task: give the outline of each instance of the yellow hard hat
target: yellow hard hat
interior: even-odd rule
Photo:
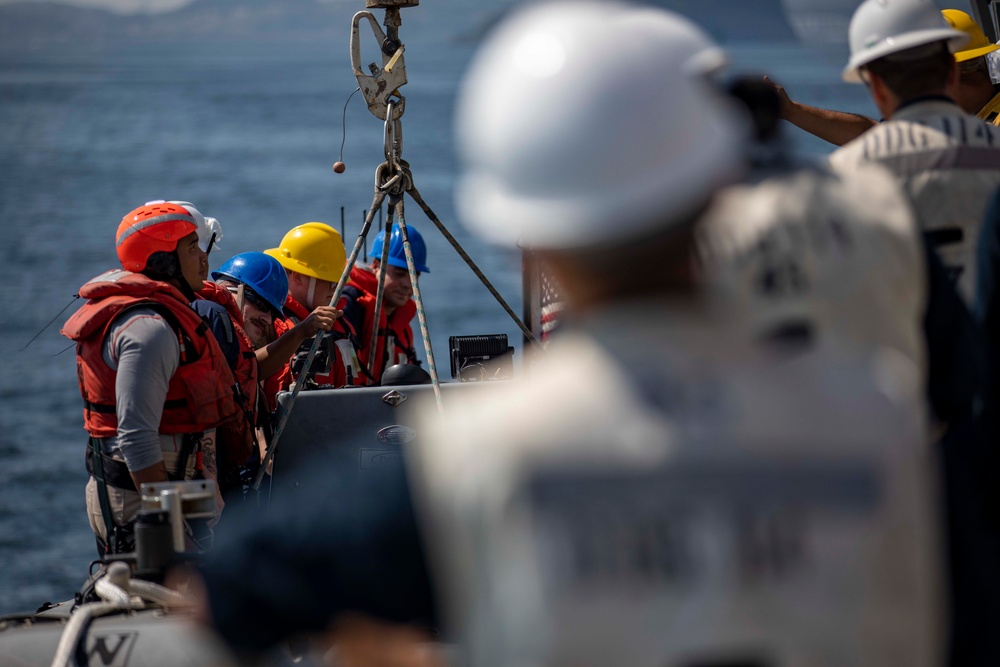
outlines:
[[[991,43],[979,25],[965,12],[953,9],[946,9],[941,11],[947,21],[953,28],[969,35],[970,40],[964,49],[954,53],[955,61],[960,62],[970,60],[1000,49],[998,45]]]
[[[330,226],[320,222],[309,222],[292,228],[283,238],[279,247],[265,250],[265,254],[274,257],[286,269],[300,274],[335,283],[341,278],[346,262],[345,248],[340,234]]]

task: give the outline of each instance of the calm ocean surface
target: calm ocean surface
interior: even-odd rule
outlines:
[[[335,175],[329,166],[339,158],[342,105],[356,85],[347,60],[349,21],[344,21],[342,42],[279,48],[207,45],[69,56],[36,54],[0,59],[0,298],[4,318],[0,333],[0,600],[0,613],[33,609],[45,601],[69,599],[84,579],[95,550],[84,508],[84,434],[72,349],[57,332],[70,308],[27,349],[24,344],[66,305],[82,282],[115,265],[114,232],[123,214],[150,199],[185,199],[221,221],[226,232],[219,251],[212,256],[213,269],[234,253],[274,246],[289,227],[314,219],[340,227],[340,207],[346,207],[347,243],[352,243],[373,193],[372,176],[381,158],[382,127],[356,95],[348,108],[344,174]],[[413,12],[433,11],[423,6],[403,11],[408,77],[403,156],[411,162],[416,188],[516,309],[520,310],[519,256],[476,243],[455,219],[451,188],[456,171],[451,142],[452,108],[458,81],[473,48],[467,16],[453,14],[407,23]],[[504,332],[520,348],[520,336],[496,303],[413,203],[407,200],[408,221],[425,234],[431,270],[421,281],[440,374],[448,376],[447,336]],[[802,101],[873,115],[874,110],[861,87],[849,87],[838,80],[845,53],[812,51],[797,43],[729,43],[734,72],[768,72]],[[788,128],[800,151],[821,156],[829,147]],[[477,12],[498,2],[476,2]]]

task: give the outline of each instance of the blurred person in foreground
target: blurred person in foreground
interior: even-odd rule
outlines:
[[[798,355],[820,354],[831,335],[846,344],[863,348],[890,348],[907,356],[921,372],[931,449],[944,487],[941,500],[947,529],[949,665],[992,665],[1000,658],[992,638],[992,619],[997,617],[1000,587],[995,565],[1000,558],[997,500],[992,479],[997,463],[984,406],[990,395],[990,374],[984,338],[936,255],[921,238],[913,214],[891,175],[877,165],[835,174],[827,165],[802,163],[783,148],[776,116],[779,102],[773,90],[758,79],[748,77],[734,82],[730,91],[753,108],[757,127],[753,176],[719,195],[699,225],[699,252],[704,280],[730,296],[749,322],[749,334],[763,345],[798,348]]]
[[[529,8],[513,15],[485,42],[465,79],[458,106],[458,139],[465,165],[457,200],[468,226],[496,243],[519,244],[540,254],[563,286],[567,319],[528,383],[485,388],[465,400],[454,391],[440,419],[429,405],[417,439],[404,449],[407,470],[366,478],[344,469],[335,481],[349,493],[328,492],[305,507],[280,507],[221,546],[205,569],[206,615],[232,646],[259,651],[295,633],[328,631],[335,644],[352,645],[351,620],[361,615],[388,628],[411,621],[441,626],[470,665],[938,665],[940,660],[939,552],[930,470],[922,440],[919,374],[907,356],[888,350],[860,350],[831,338],[816,355],[756,344],[738,311],[700,286],[693,262],[696,225],[718,191],[745,175],[744,120],[707,86],[681,71],[687,59],[656,26],[675,15],[610,4],[568,3]],[[432,596],[430,562],[440,597]]]
[[[829,161],[835,172],[849,174],[862,165],[879,164],[890,170],[911,203],[927,246],[928,263],[941,263],[964,301],[951,318],[941,317],[941,304],[952,297],[945,288],[932,289],[928,305],[927,336],[932,355],[935,336],[953,329],[958,320],[967,321],[982,274],[996,274],[997,268],[990,254],[982,251],[982,222],[988,203],[1000,185],[1000,127],[966,112],[961,91],[962,70],[956,59],[968,51],[974,35],[940,12],[929,0],[865,0],[854,13],[849,30],[851,55],[842,75],[846,81],[863,83],[886,120],[833,152]],[[1000,464],[996,443],[995,379],[981,328],[966,328],[967,344],[953,347],[954,357],[937,356],[937,363],[945,369],[936,376],[932,367],[928,388],[939,430],[935,438],[943,467],[954,603],[950,662],[957,665],[994,665],[1000,658],[992,637],[1000,591],[993,564],[1000,556],[1000,504],[993,479]]]

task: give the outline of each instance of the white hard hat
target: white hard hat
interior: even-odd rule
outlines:
[[[182,206],[194,217],[198,230],[197,230],[200,249],[204,252],[209,252],[211,243],[211,249],[218,249],[223,235],[221,224],[217,219],[210,217],[204,216],[192,203],[184,201],[171,201],[170,203]]]
[[[727,64],[726,52],[699,26],[681,15],[661,9],[636,7],[620,16],[621,29],[628,32],[634,28],[664,40],[664,46],[671,48],[676,55],[671,61],[679,65],[682,72],[695,76],[712,76],[719,73]]]
[[[850,59],[843,72],[843,80],[850,82],[860,82],[859,68],[886,56],[920,46],[946,40],[950,51],[954,52],[969,41],[968,35],[951,27],[931,0],[865,0],[854,13],[849,28]]]
[[[456,115],[458,148],[465,168],[456,191],[458,212],[470,227],[492,241],[538,248],[580,248],[633,239],[660,230],[668,221],[691,211],[720,186],[733,181],[742,173],[747,121],[699,78],[686,75],[691,52],[666,36],[665,24],[673,15],[661,10],[631,8],[615,4],[563,2],[525,8],[511,16],[487,39],[464,78]]]

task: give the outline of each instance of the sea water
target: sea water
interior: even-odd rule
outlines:
[[[221,221],[226,235],[211,259],[213,269],[234,253],[273,247],[291,226],[316,219],[341,228],[341,207],[345,212],[345,242],[353,244],[372,198],[374,169],[382,160],[382,125],[355,95],[346,112],[345,174],[335,175],[330,167],[339,157],[344,102],[356,85],[347,60],[347,21],[339,41],[281,45],[207,43],[104,51],[16,54],[0,61],[0,329],[0,613],[33,609],[45,601],[69,599],[81,584],[96,553],[85,511],[84,433],[73,351],[57,329],[79,303],[75,303],[25,349],[25,344],[71,300],[81,283],[115,265],[114,233],[123,214],[151,199],[184,199]],[[456,171],[451,130],[456,87],[477,41],[464,16],[443,16],[410,25],[403,16],[408,78],[402,154],[411,164],[416,188],[518,313],[521,309],[519,255],[478,243],[455,219],[452,192]],[[407,201],[407,220],[425,235],[431,271],[420,278],[439,374],[448,377],[448,335],[506,333],[521,352],[519,331],[412,201]],[[864,89],[839,82],[846,51],[816,51],[792,40],[763,43],[748,35],[728,44],[732,72],[767,72],[802,102],[875,115]],[[795,149],[820,159],[831,147],[788,127]],[[433,11],[432,3],[405,12]],[[538,112],[561,114],[557,107]]]

